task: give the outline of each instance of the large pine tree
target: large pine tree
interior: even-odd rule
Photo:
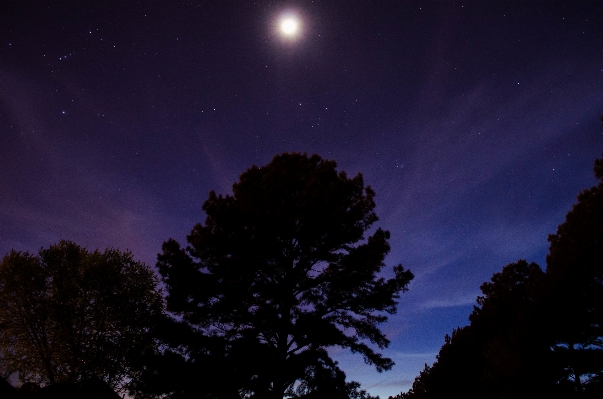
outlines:
[[[405,291],[413,275],[400,265],[391,268],[389,280],[379,275],[385,267],[384,259],[389,250],[389,232],[377,228],[366,238],[366,233],[377,220],[373,189],[364,186],[362,174],[349,179],[345,172],[336,170],[336,162],[294,153],[278,155],[267,166],[249,168],[233,186],[233,194],[224,196],[211,192],[203,207],[207,215],[204,223],[196,224],[188,238],[189,247],[183,249],[174,239],[164,243],[158,265],[168,291],[167,308],[197,330],[226,340],[230,356],[237,359],[237,367],[245,369],[244,362],[253,362],[253,369],[247,387],[249,394],[265,397],[282,398],[285,391],[308,375],[309,368],[321,369],[319,362],[325,360],[326,348],[340,346],[361,354],[380,371],[389,369],[394,363],[372,349],[369,343],[383,349],[390,342],[378,327],[396,310],[400,292]]]

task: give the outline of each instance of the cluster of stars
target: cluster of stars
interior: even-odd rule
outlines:
[[[61,56],[57,59],[61,60],[65,60],[69,57],[73,56],[75,53],[76,52],[71,52],[73,53],[70,53],[66,55]]]

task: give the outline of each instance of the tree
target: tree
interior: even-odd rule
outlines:
[[[142,263],[134,261],[130,253],[112,249],[90,252],[70,241],[62,241],[46,249],[41,249],[37,256],[24,252],[11,251],[0,262],[0,355],[7,374],[18,372],[22,381],[40,385],[73,384],[92,379],[100,379],[114,389],[120,387],[126,378],[133,378],[136,372],[132,360],[141,353],[155,345],[150,332],[156,318],[162,314],[163,299],[157,286],[158,281],[152,270]]]
[[[389,342],[378,326],[395,312],[400,292],[405,291],[413,275],[400,265],[395,266],[389,279],[378,276],[385,266],[384,259],[389,250],[389,232],[376,228],[365,241],[364,233],[377,221],[373,189],[364,186],[362,174],[349,179],[345,172],[337,172],[334,161],[294,153],[278,155],[267,166],[249,168],[233,186],[233,194],[222,196],[212,191],[202,207],[207,216],[204,224],[197,224],[187,238],[189,245],[183,249],[173,238],[164,243],[157,264],[168,292],[167,308],[204,334],[223,337],[233,349],[242,341],[257,351],[254,359],[242,355],[240,362],[257,361],[248,385],[250,394],[282,398],[285,391],[317,364],[325,348],[339,346],[361,353],[366,361],[380,371],[390,369],[394,362],[373,350],[366,341],[384,349]]]
[[[554,385],[556,381],[550,350],[552,339],[551,332],[543,315],[541,305],[546,273],[535,263],[528,264],[524,259],[504,267],[501,272],[494,274],[490,282],[485,283],[480,287],[484,295],[477,300],[480,307],[476,307],[470,317],[471,325],[482,339],[483,367],[480,378],[481,396],[485,398],[507,397],[522,398],[529,398],[542,396],[553,397]]]
[[[559,367],[563,369],[561,384],[574,394],[580,395],[598,385],[600,390],[600,382],[603,377],[603,158],[595,161],[594,172],[599,181],[599,185],[583,191],[578,196],[578,201],[567,215],[565,222],[559,226],[556,233],[549,236],[550,247],[547,264],[549,315],[551,327],[555,332],[554,350]]]
[[[595,161],[594,173],[600,181],[598,185],[580,193],[578,199],[555,234],[549,235],[550,246],[545,273],[536,264],[523,261],[508,265],[481,286],[483,296],[478,297],[478,303],[470,317],[470,325],[454,331],[441,349],[436,361],[431,367],[427,366],[415,380],[409,392],[398,395],[394,399],[419,399],[455,396],[482,398],[510,397],[519,398],[547,397],[552,398],[600,398],[603,388],[603,158]]]
[[[184,322],[165,318],[160,323],[156,337],[161,343],[161,349],[157,352],[149,351],[141,358],[142,372],[129,387],[129,395],[138,399],[153,399],[166,396],[172,399],[200,399],[205,398],[240,399],[239,390],[251,376],[252,370],[257,368],[261,362],[261,358],[254,363],[238,361],[243,358],[254,358],[255,346],[241,342],[227,349],[224,337],[206,335]],[[231,360],[236,354],[237,360]]]
[[[0,397],[4,399],[18,399],[19,397],[19,393],[9,382],[2,378],[0,378]]]
[[[415,379],[409,391],[389,398],[390,399],[434,399],[456,397],[462,392],[462,398],[476,398],[475,389],[476,371],[480,365],[479,346],[474,339],[474,331],[467,325],[466,327],[454,329],[451,336],[446,334],[445,343],[440,350],[433,365],[429,367],[426,363],[424,368]]]
[[[530,398],[542,395],[547,397],[554,380],[550,376],[547,353],[549,349],[548,340],[540,325],[540,319],[535,319],[531,306],[539,291],[544,274],[537,264],[521,260],[506,266],[480,287],[483,295],[478,297],[476,306],[470,316],[470,325],[455,329],[451,336],[447,335],[434,364],[426,367],[415,380],[409,392],[398,395],[394,399],[437,399],[450,397],[479,398]]]

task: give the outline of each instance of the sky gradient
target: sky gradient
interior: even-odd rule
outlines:
[[[297,151],[335,160],[350,176],[359,173],[376,192],[378,226],[391,231],[389,266],[401,263],[417,276],[401,299],[398,312],[383,328],[392,342],[384,353],[397,363],[392,370],[381,374],[363,363],[362,357],[335,348],[332,352],[349,378],[383,399],[406,390],[425,363],[432,364],[447,332],[467,322],[481,284],[507,264],[524,258],[544,266],[548,237],[564,219],[579,191],[595,184],[592,166],[603,150],[603,5],[602,1],[538,2],[287,1],[139,2],[24,2],[0,5],[0,256],[13,249],[34,252],[66,238],[90,249],[112,247],[132,251],[136,258],[154,266],[162,242],[172,237],[183,243],[194,224],[205,219],[201,207],[211,189],[224,195],[247,167],[265,165],[278,153]],[[278,30],[278,19],[288,12],[299,17],[299,35],[285,38]]]

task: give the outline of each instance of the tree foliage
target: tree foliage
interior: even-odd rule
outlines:
[[[150,331],[156,317],[162,314],[162,298],[157,286],[158,282],[151,269],[133,259],[131,254],[112,249],[90,252],[69,241],[63,241],[40,251],[37,256],[26,252],[11,251],[0,262],[0,356],[6,374],[18,372],[22,381],[35,383],[39,385],[70,384],[96,378],[115,388],[136,374],[133,359],[155,345]]]
[[[227,343],[224,337],[207,335],[184,322],[166,318],[162,320],[158,328],[156,338],[163,344],[159,352],[147,352],[140,360],[142,371],[136,380],[130,384],[130,396],[140,399],[153,399],[166,396],[172,399],[199,399],[204,398],[241,399],[240,390],[251,377],[255,359],[258,366],[262,363],[262,358],[256,358],[255,347],[251,345],[247,346],[240,342],[227,348]]]
[[[468,398],[531,398],[535,397],[564,398],[599,398],[603,391],[603,158],[595,161],[595,175],[600,181],[598,185],[580,193],[577,202],[554,234],[549,236],[550,247],[545,273],[537,265],[521,261],[507,266],[480,287],[483,293],[470,317],[470,325],[455,330],[441,349],[434,364],[426,367],[415,380],[410,391],[395,397],[402,399],[430,399],[457,396]]]
[[[435,363],[426,367],[415,380],[410,391],[396,397],[403,399],[443,398],[453,396],[461,396],[465,398],[514,398],[531,397],[535,394],[528,387],[538,385],[542,394],[543,384],[536,383],[541,369],[534,369],[536,361],[541,366],[542,355],[547,347],[531,324],[527,306],[533,299],[538,282],[542,279],[544,274],[538,265],[521,260],[506,266],[480,287],[483,295],[478,297],[476,306],[470,316],[470,325],[455,329],[450,336],[446,335],[444,344],[440,350]],[[531,328],[523,328],[530,323]]]
[[[603,376],[603,158],[595,160],[594,173],[600,181],[598,185],[581,192],[578,197],[578,201],[567,215],[564,223],[559,226],[556,233],[549,236],[550,250],[547,259],[548,293],[548,305],[551,327],[555,331],[554,342],[555,358],[563,371],[561,382],[573,394],[581,394],[593,388],[593,384],[599,384]]]
[[[158,266],[168,291],[167,308],[206,336],[224,338],[229,355],[239,359],[236,352],[255,351],[254,369],[248,380],[249,394],[281,398],[285,391],[309,374],[333,370],[323,349],[333,346],[340,346],[362,354],[366,362],[372,364],[380,371],[389,369],[394,363],[375,351],[370,344],[383,349],[389,342],[378,326],[396,311],[400,291],[405,291],[413,276],[400,265],[394,267],[389,279],[380,276],[389,247],[387,231],[376,229],[365,239],[365,234],[377,220],[373,189],[364,186],[362,174],[349,179],[344,172],[337,172],[335,162],[324,160],[317,155],[281,154],[264,167],[254,166],[243,173],[233,187],[233,194],[222,196],[212,191],[203,206],[207,216],[204,224],[197,224],[187,238],[189,245],[184,249],[173,239],[164,243]],[[237,364],[244,368],[244,359]]]

